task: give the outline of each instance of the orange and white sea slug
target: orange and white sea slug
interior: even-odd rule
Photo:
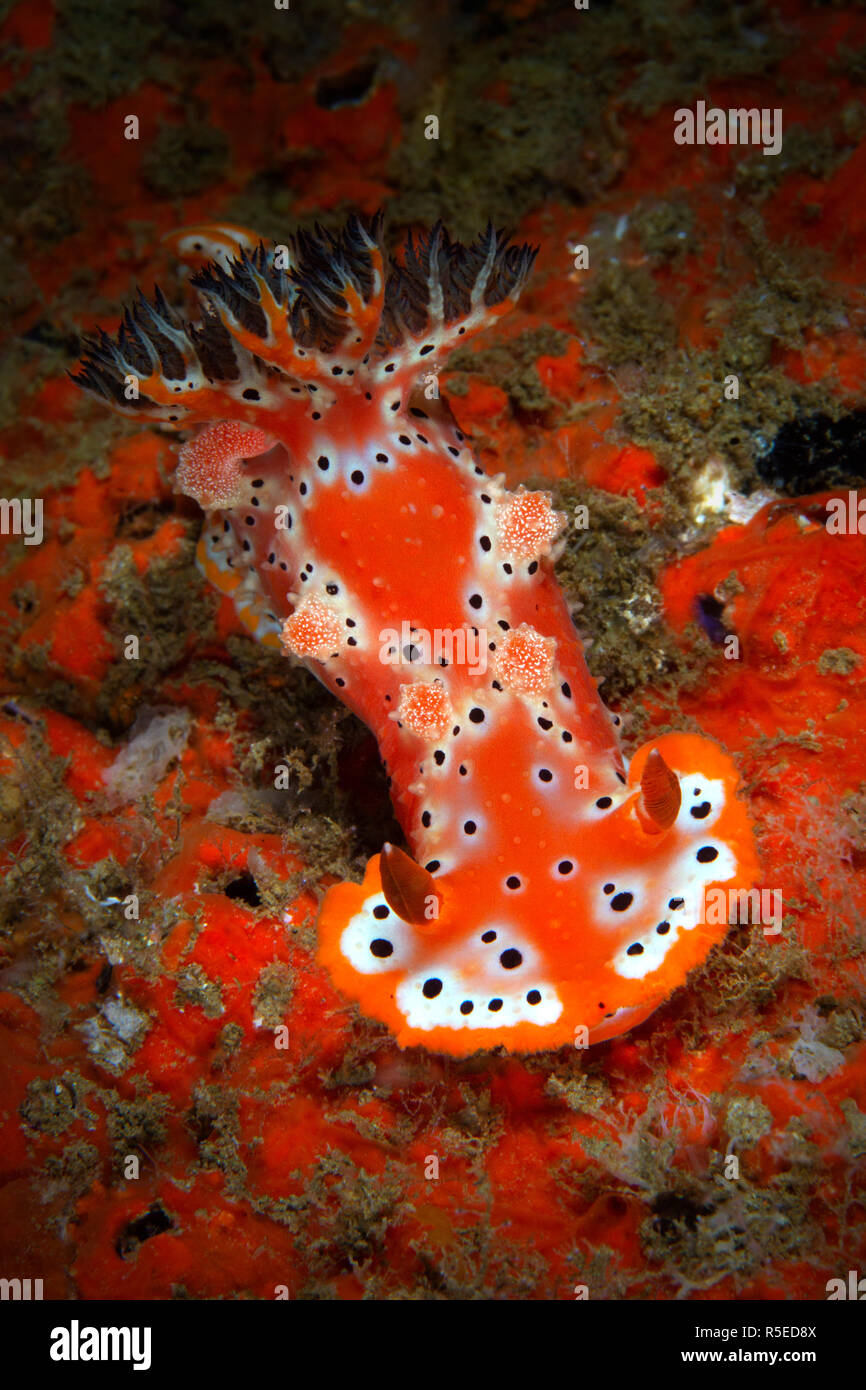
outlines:
[[[692,734],[666,734],[640,749],[627,769],[551,569],[563,519],[544,492],[509,491],[479,468],[428,376],[450,350],[505,312],[526,282],[535,254],[489,229],[469,247],[451,241],[441,227],[407,242],[399,262],[383,251],[380,222],[352,217],[341,232],[300,232],[281,247],[243,251],[226,267],[215,261],[192,277],[202,305],[198,323],[183,322],[161,296],[136,301],[117,334],[88,344],[77,381],[141,420],[200,430],[182,450],[176,483],[205,509],[200,564],[256,635],[303,662],[376,733],[410,854],[389,845],[369,862],[363,883],[341,883],[327,893],[319,919],[320,956],[340,990],[407,1044],[460,1055],[497,1044],[522,1052],[614,1037],[644,1020],[727,931],[703,921],[704,892],[711,887],[749,888],[758,874],[752,835],[731,759],[713,742]]]

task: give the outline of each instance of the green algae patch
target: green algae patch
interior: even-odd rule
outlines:
[[[633,690],[650,684],[665,686],[669,692],[698,685],[715,650],[702,634],[686,654],[664,621],[656,577],[668,559],[681,551],[680,531],[682,516],[673,504],[662,523],[650,531],[645,514],[633,499],[569,483],[556,488],[555,504],[573,518],[578,507],[587,507],[589,522],[587,528],[568,527],[564,551],[557,562],[556,573],[587,647],[586,656],[591,671],[601,682],[602,697],[612,704]]]
[[[504,391],[515,413],[541,414],[557,404],[544,387],[537,370],[537,362],[540,356],[561,356],[566,353],[570,340],[569,335],[557,329],[543,327],[538,329],[526,330],[504,341],[476,350],[469,348],[456,351],[449,356],[445,375],[449,394],[459,396],[467,394],[470,375],[477,375]]]
[[[145,154],[142,165],[142,175],[145,183],[157,195],[167,197],[182,197],[200,192],[225,176],[229,155],[228,141],[223,133],[205,122],[195,120],[183,125],[162,124]]]
[[[827,648],[820,656],[817,665],[819,673],[823,675],[850,675],[861,663],[861,657],[849,647],[831,649]]]

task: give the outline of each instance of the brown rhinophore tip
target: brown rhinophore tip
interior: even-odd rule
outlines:
[[[681,791],[678,778],[655,748],[648,756],[641,777],[641,792],[638,804],[638,814],[644,829],[650,833],[659,833],[670,828],[676,819],[681,805]]]
[[[386,842],[381,852],[380,871],[383,892],[389,906],[404,921],[414,924],[430,924],[438,914],[439,897],[432,874],[403,851]]]

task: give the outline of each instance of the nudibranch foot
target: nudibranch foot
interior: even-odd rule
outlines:
[[[716,911],[719,895],[753,881],[758,872],[748,817],[736,793],[738,775],[732,760],[710,741],[694,735],[668,734],[642,747],[631,762],[626,784],[604,797],[584,795],[583,810],[570,837],[560,836],[557,846],[521,839],[502,866],[515,871],[503,879],[505,895],[485,895],[485,866],[479,863],[474,883],[461,865],[430,878],[441,903],[433,929],[420,935],[397,909],[384,883],[378,856],[370,861],[362,885],[340,884],[328,891],[320,918],[321,955],[341,990],[389,1027],[401,1043],[461,1054],[505,1043],[510,1049],[530,1052],[577,1043],[580,1047],[616,1036],[649,1017],[728,931],[728,914]],[[645,830],[638,812],[644,767],[660,756],[678,780],[682,802],[665,834]],[[531,808],[525,805],[514,812],[531,829]]]

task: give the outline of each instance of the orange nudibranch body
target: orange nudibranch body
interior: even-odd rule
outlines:
[[[258,238],[246,228],[230,223],[215,224],[192,224],[177,229],[163,236],[161,241],[177,259],[185,264],[203,265],[213,261],[228,269],[233,261],[244,253],[252,253],[258,243]]]
[[[692,734],[667,734],[646,744],[625,767],[612,718],[599,699],[551,564],[564,519],[544,492],[510,491],[479,467],[435,390],[435,370],[453,347],[503,313],[523,287],[534,256],[489,229],[470,248],[450,241],[440,226],[407,246],[401,264],[386,261],[379,222],[353,218],[339,234],[300,233],[276,252],[243,250],[227,267],[216,262],[193,278],[203,306],[199,324],[183,324],[162,298],[137,301],[114,341],[103,336],[86,354],[78,381],[126,411],[186,428],[205,425],[184,449],[177,483],[206,510],[199,557],[205,573],[232,598],[249,630],[306,665],[376,733],[411,856],[389,847],[370,861],[362,884],[342,883],[328,891],[319,919],[320,956],[341,991],[408,1044],[460,1055],[498,1045],[525,1052],[614,1037],[641,1022],[679,985],[728,929],[703,912],[707,890],[751,888],[759,867],[733,761],[714,742]],[[131,374],[141,380],[139,400],[127,402],[123,385]]]

